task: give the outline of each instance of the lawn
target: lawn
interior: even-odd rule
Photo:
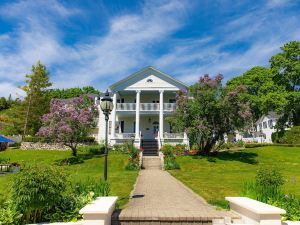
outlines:
[[[111,188],[110,195],[114,196],[119,196],[119,206],[122,207],[127,203],[129,195],[135,182],[138,172],[136,171],[126,171],[124,168],[128,155],[119,153],[110,153],[108,160],[108,180]],[[71,151],[62,151],[28,150],[13,150],[11,149],[4,152],[0,152],[0,158],[9,158],[11,162],[16,162],[27,165],[38,164],[46,164],[54,165],[57,161],[71,157]],[[69,172],[70,180],[74,183],[90,178],[95,179],[100,179],[103,175],[103,169],[104,159],[103,155],[90,155],[86,156],[82,151],[78,154],[85,158],[83,163],[60,166],[62,170]],[[14,175],[13,173],[8,175],[0,175],[0,200],[6,197],[9,191],[9,184]]]
[[[196,156],[181,156],[176,159],[180,165],[181,169],[168,171],[174,176],[188,186],[197,193],[211,203],[223,202],[225,196],[239,196],[241,190],[244,182],[255,178],[256,171],[261,166],[273,165],[279,168],[286,180],[284,187],[284,191],[287,193],[292,193],[300,197],[300,147],[287,147],[269,146],[257,148],[232,151],[221,152],[216,156],[212,157]]]

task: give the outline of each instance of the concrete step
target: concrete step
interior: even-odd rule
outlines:
[[[145,169],[160,169],[158,170],[162,169],[162,167],[160,157],[156,156],[145,156],[147,157],[143,157],[142,162],[142,168]]]

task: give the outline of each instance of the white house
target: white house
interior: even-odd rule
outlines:
[[[272,139],[271,137],[272,133],[276,132],[275,126],[279,117],[275,112],[269,112],[268,114],[261,117],[256,123],[256,129],[261,135],[263,142],[270,143],[272,143]]]
[[[248,133],[244,133],[243,135],[239,133],[236,134],[236,139],[238,140],[242,140],[246,142],[270,143],[272,143],[272,133],[276,132],[275,126],[279,117],[275,112],[270,112],[266,115],[264,115],[258,119],[253,130],[249,131]]]
[[[113,84],[109,87],[109,91],[112,98],[114,107],[109,117],[109,134],[108,139],[110,144],[122,143],[134,140],[134,144],[138,147],[143,147],[143,143],[149,142],[158,147],[158,150],[163,143],[179,143],[188,144],[188,140],[186,135],[183,131],[180,133],[174,133],[171,125],[166,121],[166,117],[172,114],[176,107],[176,93],[180,90],[187,90],[187,85],[180,81],[160,71],[153,67],[147,67]],[[99,110],[98,134],[97,141],[103,141],[105,137],[105,122],[103,113]]]

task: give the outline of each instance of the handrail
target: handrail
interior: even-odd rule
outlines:
[[[158,144],[158,148],[160,152],[162,145],[161,147],[161,142],[159,130],[157,134]]]

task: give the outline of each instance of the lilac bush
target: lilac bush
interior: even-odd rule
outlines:
[[[198,153],[208,154],[212,151],[214,146],[216,143],[224,140],[224,135],[234,133],[235,130],[238,130],[246,126],[251,116],[250,103],[246,102],[240,97],[242,93],[247,91],[244,86],[240,86],[229,92],[222,85],[223,76],[220,74],[214,77],[211,77],[207,74],[199,78],[198,82],[191,86],[188,91],[182,91],[178,93],[177,100],[177,108],[174,115],[168,119],[175,129],[179,131],[185,130],[189,137],[191,145],[196,144],[201,152]]]
[[[38,131],[37,135],[43,137],[47,140],[62,143],[71,148],[73,156],[77,156],[77,147],[80,142],[89,135],[92,129],[96,126],[95,121],[97,114],[96,108],[93,103],[93,99],[86,96],[82,97],[77,97],[70,100],[65,100],[53,99],[50,104],[50,113],[43,115],[42,120],[43,125]]]

